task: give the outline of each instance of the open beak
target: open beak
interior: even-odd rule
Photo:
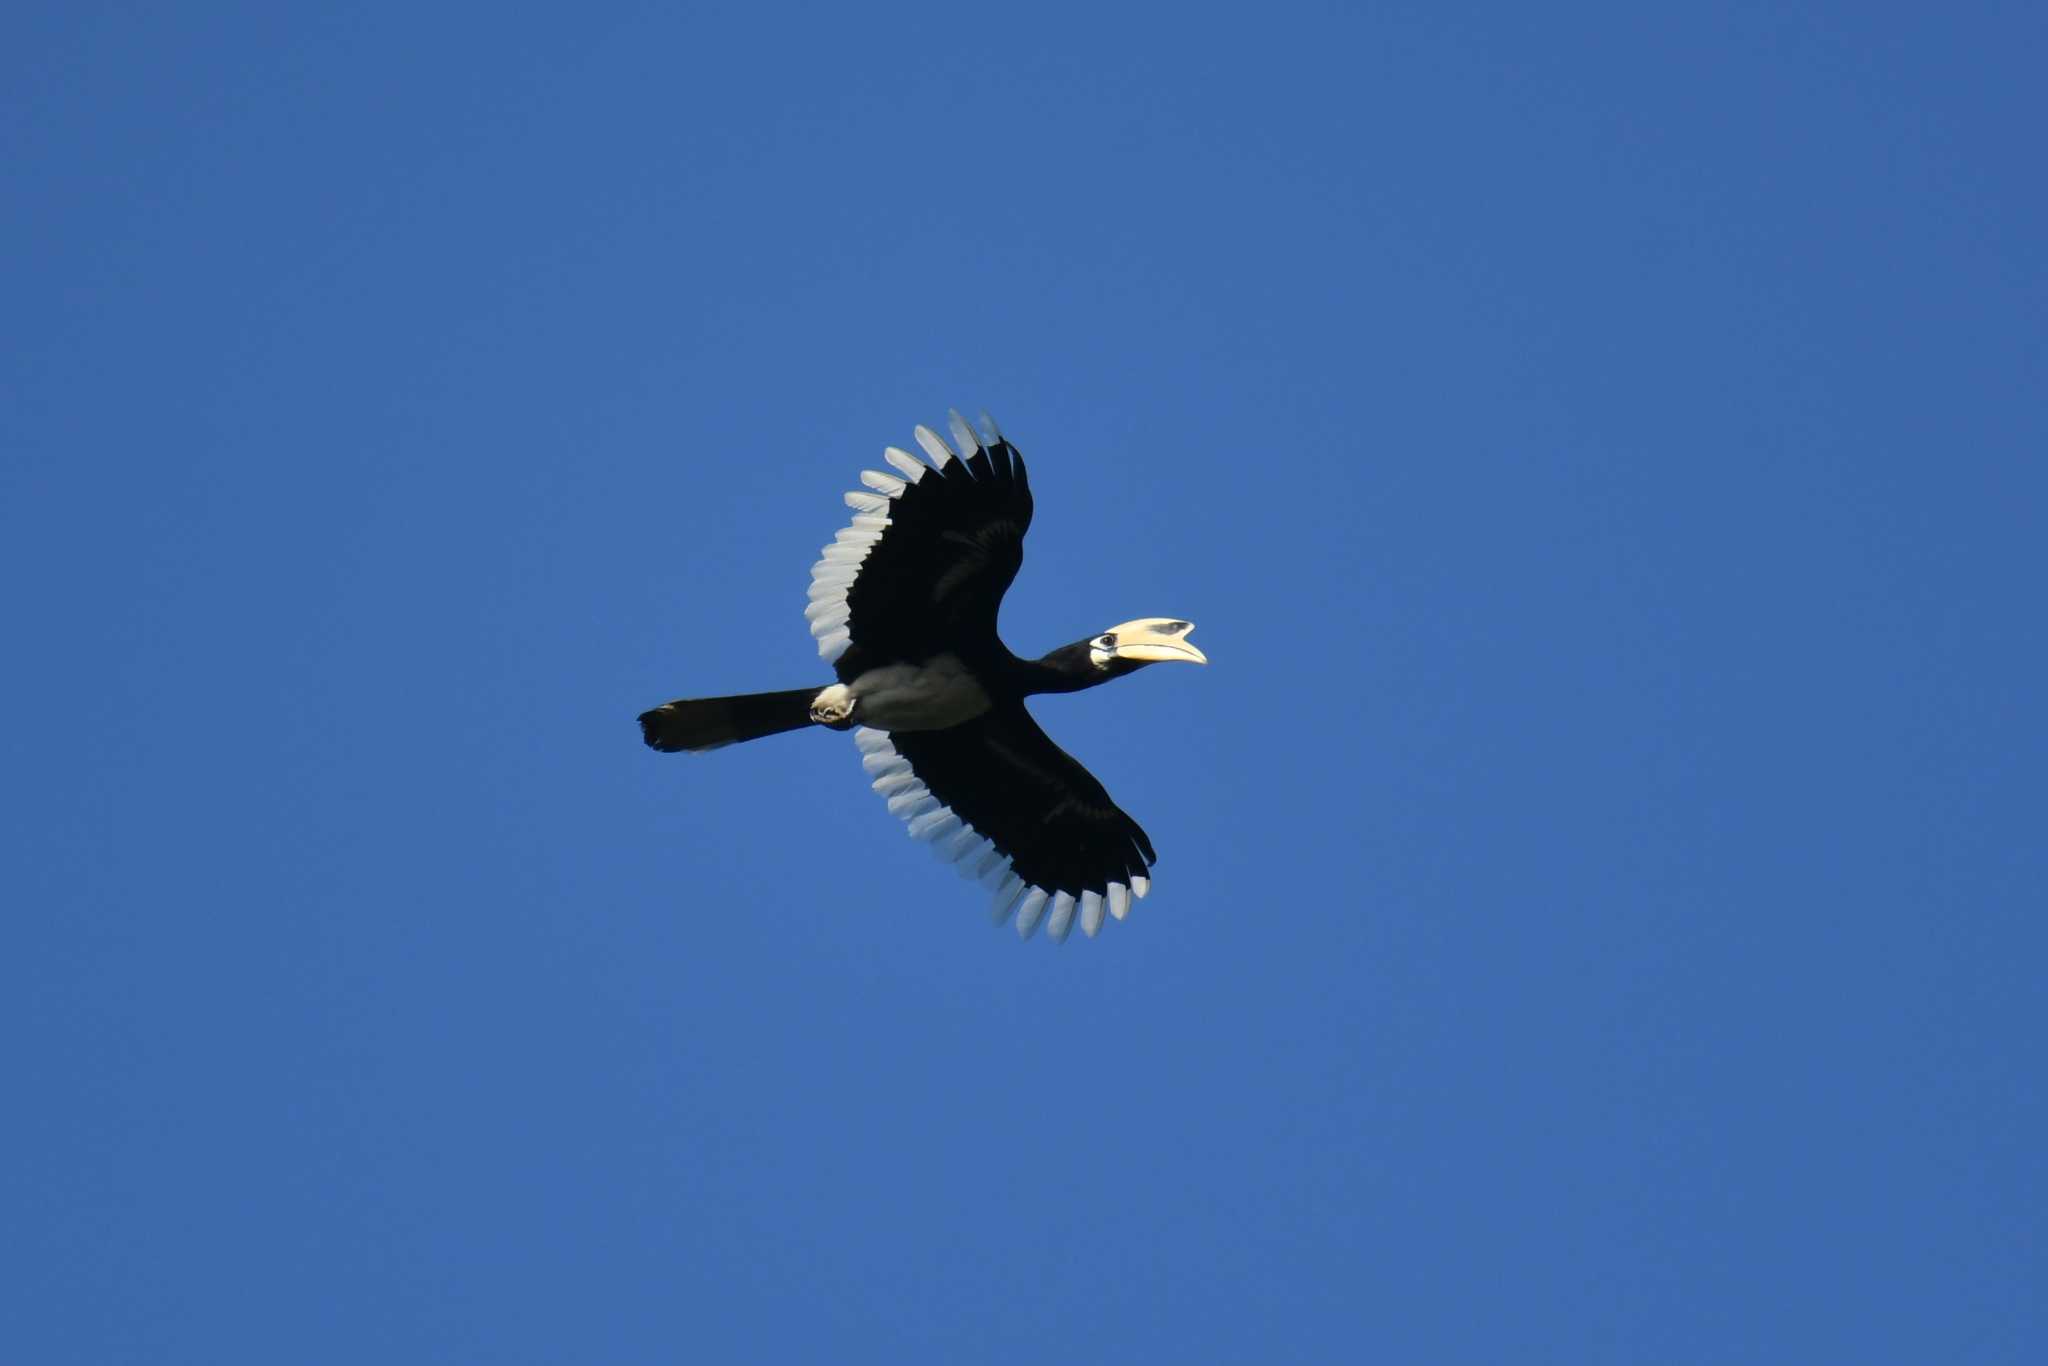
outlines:
[[[1186,640],[1194,625],[1184,620],[1157,618],[1130,621],[1111,628],[1117,640],[1112,652],[1118,658],[1142,662],[1166,662],[1177,661],[1207,664],[1206,656]]]

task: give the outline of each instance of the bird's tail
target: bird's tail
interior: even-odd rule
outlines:
[[[785,691],[671,701],[638,716],[646,745],[663,752],[691,751],[699,752],[813,725],[810,706],[818,691],[817,687]]]

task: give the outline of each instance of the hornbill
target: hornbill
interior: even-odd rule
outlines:
[[[814,565],[806,617],[838,681],[825,687],[668,702],[639,716],[646,744],[659,751],[703,751],[813,725],[852,731],[874,786],[915,836],[994,889],[993,918],[1028,938],[1043,922],[1051,938],[1063,942],[1076,920],[1088,936],[1146,894],[1155,853],[1148,837],[1083,766],[1048,739],[1023,705],[1027,696],[1087,689],[1160,661],[1208,662],[1188,640],[1191,622],[1161,616],[1128,621],[1029,661],[1014,656],[997,636],[997,610],[1022,561],[1022,542],[1034,511],[1023,459],[984,414],[982,434],[951,413],[952,446],[925,425],[914,436],[931,463],[891,446],[884,457],[896,473],[862,472],[865,489],[844,495],[855,516]]]

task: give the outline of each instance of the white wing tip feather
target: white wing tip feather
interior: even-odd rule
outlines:
[[[1123,882],[1111,882],[1108,887],[1108,908],[1111,915],[1120,922],[1127,915],[1131,902],[1130,890]]]
[[[970,457],[981,448],[978,436],[957,410],[948,410],[948,428],[954,443],[963,459]]]
[[[1026,885],[1013,873],[1009,873],[995,892],[991,904],[991,914],[992,924],[999,927],[1008,919],[1010,914],[1026,891]]]
[[[958,829],[942,835],[932,841],[933,854],[942,862],[956,863],[965,851],[968,844],[978,838],[972,827],[963,823]]]
[[[924,814],[911,821],[908,832],[911,838],[919,840],[936,840],[950,833],[961,825],[960,818],[948,808],[942,807],[935,811]]]
[[[1047,924],[1047,934],[1055,943],[1064,943],[1072,928],[1077,903],[1072,894],[1061,890],[1053,899],[1051,912]]]
[[[1036,931],[1050,896],[1045,889],[1031,886],[1017,908],[1016,927],[1020,939],[1028,939]]]
[[[936,468],[943,469],[948,460],[955,458],[955,454],[940,436],[929,426],[919,424],[914,429],[913,434],[917,443],[929,457]]]
[[[930,468],[912,454],[900,448],[892,446],[884,449],[884,460],[893,468],[903,475],[909,483],[917,483]]]

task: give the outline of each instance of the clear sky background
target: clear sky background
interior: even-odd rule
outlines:
[[[2048,1361],[2045,800],[2048,16],[2038,5],[1385,6],[568,8],[28,5],[1,20],[0,570],[6,583],[1,1359],[22,1363],[1177,1361],[2011,1363]],[[803,618],[807,569],[861,469],[950,406],[994,412],[1031,461],[1039,512],[1002,626],[1031,655],[1141,614],[1188,617],[1210,658],[1034,708],[1155,839],[1154,895],[1096,941],[1020,943],[886,814],[846,737],[810,732],[696,758],[646,752],[633,715],[668,697],[824,682]]]

